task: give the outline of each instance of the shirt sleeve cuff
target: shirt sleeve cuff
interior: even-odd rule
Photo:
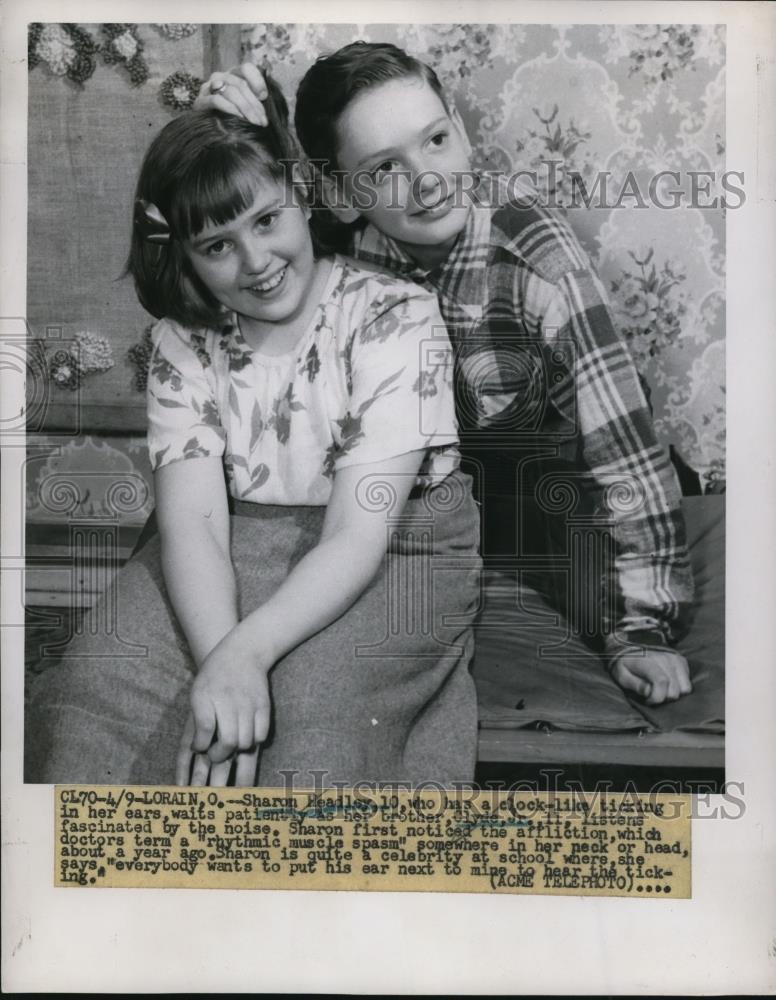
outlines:
[[[605,641],[605,653],[607,664],[610,669],[618,657],[627,653],[634,647],[638,649],[651,648],[659,648],[664,650],[671,651],[672,647],[662,632],[657,629],[636,629],[628,631],[617,630],[607,635]]]

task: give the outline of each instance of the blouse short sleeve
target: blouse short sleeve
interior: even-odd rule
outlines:
[[[436,296],[414,285],[390,280],[383,285],[366,310],[362,322],[357,324],[350,340],[347,362],[350,399],[349,410],[341,424],[341,437],[334,469],[380,461],[418,450],[439,449],[456,445],[458,441],[453,388],[453,355],[446,328],[438,308]]]
[[[151,333],[153,348],[149,365],[147,387],[148,443],[151,466],[154,471],[175,461],[199,457],[221,457],[225,452],[225,433],[220,418],[211,374],[212,363],[204,334],[189,330],[167,320],[160,320]]]

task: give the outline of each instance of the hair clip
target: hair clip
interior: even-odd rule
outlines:
[[[171,233],[169,225],[163,214],[155,204],[141,199],[136,199],[135,206],[134,222],[144,239],[148,242],[160,245],[169,244],[171,237]]]

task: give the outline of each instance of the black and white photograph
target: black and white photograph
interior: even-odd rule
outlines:
[[[187,9],[169,2],[131,5],[72,4],[15,10],[2,61],[8,76],[12,33],[27,88],[4,96],[4,277],[1,350],[3,375],[22,387],[3,407],[4,627],[4,780],[27,823],[53,785],[306,789],[351,788],[677,794],[693,795],[693,899],[661,901],[597,900],[607,941],[586,925],[575,943],[585,984],[563,969],[543,990],[707,990],[765,984],[776,941],[765,930],[748,980],[698,977],[715,917],[735,885],[736,836],[751,845],[772,816],[772,624],[765,609],[773,596],[769,368],[773,295],[758,283],[773,252],[776,141],[765,112],[776,75],[773,14],[756,4],[558,4],[343,3],[330,13],[308,4],[189,4],[191,23],[156,21]],[[275,905],[289,927],[306,898],[324,921],[327,895],[365,907],[358,968],[380,953],[361,893],[217,892],[146,889],[100,896],[164,899],[169,918],[197,897],[180,930],[217,895],[216,924],[243,913],[238,953],[250,952],[249,908]],[[530,930],[519,955],[557,964],[549,927],[585,924],[584,900],[521,897],[497,901],[535,906],[535,918],[502,909],[483,956]],[[475,896],[404,893],[387,907],[417,933],[449,905],[447,948],[459,949],[467,900],[480,933],[496,919]],[[660,970],[612,953],[642,926],[655,963],[705,892],[714,893],[693,928],[698,956]],[[319,942],[284,989],[353,988],[352,976],[331,966],[319,982],[307,967]],[[377,990],[453,990],[453,979],[396,969]],[[185,981],[159,957],[157,980],[122,967],[122,982],[178,990]],[[262,984],[254,968],[225,977],[230,990],[279,988],[276,965]],[[763,888],[742,921],[742,933],[766,918]],[[516,956],[495,991],[516,990]],[[742,805],[733,821],[724,819],[727,788]],[[474,967],[461,974],[461,993],[478,988]],[[16,916],[13,946],[31,940]],[[74,969],[59,988],[85,982]]]
[[[659,780],[717,790],[724,779],[725,219],[746,196],[725,158],[725,25],[29,24],[28,382],[38,417],[27,466],[27,781],[268,785],[376,782],[522,782],[649,787]],[[256,216],[266,251],[237,258],[233,229]]]

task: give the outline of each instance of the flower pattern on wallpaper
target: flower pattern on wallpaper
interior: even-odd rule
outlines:
[[[632,267],[621,269],[621,278],[610,281],[610,286],[615,302],[614,313],[636,363],[641,367],[645,361],[656,356],[677,342],[681,335],[683,319],[687,311],[682,285],[687,275],[670,259],[663,262],[659,270],[654,261],[654,249],[650,248],[642,259],[632,251],[627,252],[633,263]]]
[[[651,387],[656,426],[660,437],[666,444],[673,444],[708,484],[713,470],[724,467],[724,436],[708,433],[708,421],[719,422],[718,407],[725,402],[717,387],[724,384],[724,365],[703,385],[693,386],[694,366],[707,351],[709,359],[721,357],[714,348],[724,346],[724,279],[719,262],[720,248],[701,211],[694,209],[671,211],[613,211],[598,233],[599,253],[593,259],[608,290],[615,316],[639,369]]]
[[[565,29],[558,31],[547,47],[532,58],[524,58],[507,79],[476,124],[475,149],[486,168],[508,172],[527,171],[533,175],[531,181],[551,207],[566,206],[594,191],[598,174],[602,171],[611,171],[613,183],[607,185],[612,197],[617,198],[626,174],[621,165],[638,154],[641,136],[641,123],[622,114],[618,89],[602,64],[587,57]],[[586,239],[584,229],[596,226],[597,216],[577,212],[570,220],[581,227],[577,232],[589,248],[592,244],[593,232]]]
[[[643,25],[634,27],[633,33],[641,44],[637,44],[629,53],[630,63],[629,74],[641,73],[647,85],[655,86],[659,81],[668,81],[675,73],[685,69],[694,69],[695,54],[695,41],[702,28],[698,25]]]
[[[689,76],[694,74],[700,79],[708,75],[708,70],[723,65],[725,57],[724,25],[652,25],[609,25],[600,27],[600,39],[604,46],[604,58],[607,64],[619,66],[624,63],[627,67],[627,73],[639,89],[636,105],[641,111],[653,108],[662,94],[673,111],[689,105],[684,98]]]
[[[282,80],[288,65],[302,67],[301,71],[297,71],[296,81],[317,56],[327,51],[331,51],[339,47],[339,43],[332,45],[327,40],[332,29],[337,27],[317,24],[272,23],[246,26],[242,33],[243,54],[256,64],[270,69],[278,80]],[[292,104],[293,92],[288,90],[286,95]],[[351,38],[346,38],[343,43]]]
[[[701,194],[708,202],[724,193],[718,181],[725,168],[725,28],[719,25],[683,25],[293,24],[244,25],[243,43],[246,56],[271,69],[292,102],[297,83],[314,58],[357,39],[393,42],[432,64],[461,114],[473,144],[475,165],[483,169],[536,171],[539,192],[567,207],[567,216],[593,260],[610,295],[613,311],[640,371],[650,385],[657,429],[662,442],[674,445],[707,482],[724,477],[724,209],[690,206],[689,169],[716,172]],[[576,209],[569,204],[571,175],[577,174],[590,192],[598,171],[609,171],[608,198],[616,201],[627,182],[643,191],[649,205],[640,210],[637,198],[625,197],[618,208]],[[655,195],[674,209],[655,208],[648,196],[650,178],[661,171],[679,171],[678,185],[668,176],[655,185]]]
[[[714,171],[715,177],[710,183],[715,196],[722,197],[726,193],[721,188],[720,179],[726,168],[725,115],[725,90],[726,76],[724,66],[706,85],[696,106],[683,106],[674,143],[678,155],[690,169]]]
[[[705,456],[702,479],[706,487],[713,487],[725,480],[725,344],[721,341],[713,341],[692,360],[680,377],[671,373],[666,376],[666,393],[661,411],[655,418],[656,429],[664,436],[668,434],[683,454],[699,453]]]
[[[572,177],[580,177],[586,188],[592,181],[595,169],[590,152],[584,148],[593,135],[583,124],[578,125],[572,117],[565,122],[559,120],[559,107],[556,102],[547,113],[535,107],[530,110],[537,121],[528,127],[515,139],[515,155],[520,167],[532,171],[537,177],[536,189],[548,204],[566,206],[573,202],[574,196]]]
[[[480,89],[478,82],[484,71],[493,69],[495,59],[507,60],[519,51],[519,47],[525,37],[524,27],[516,25],[461,24],[427,26],[423,25],[400,26],[398,30],[398,44],[422,58],[433,66],[444,88],[449,91],[463,90],[471,98],[476,99]],[[372,30],[370,40],[382,40],[383,36]]]

